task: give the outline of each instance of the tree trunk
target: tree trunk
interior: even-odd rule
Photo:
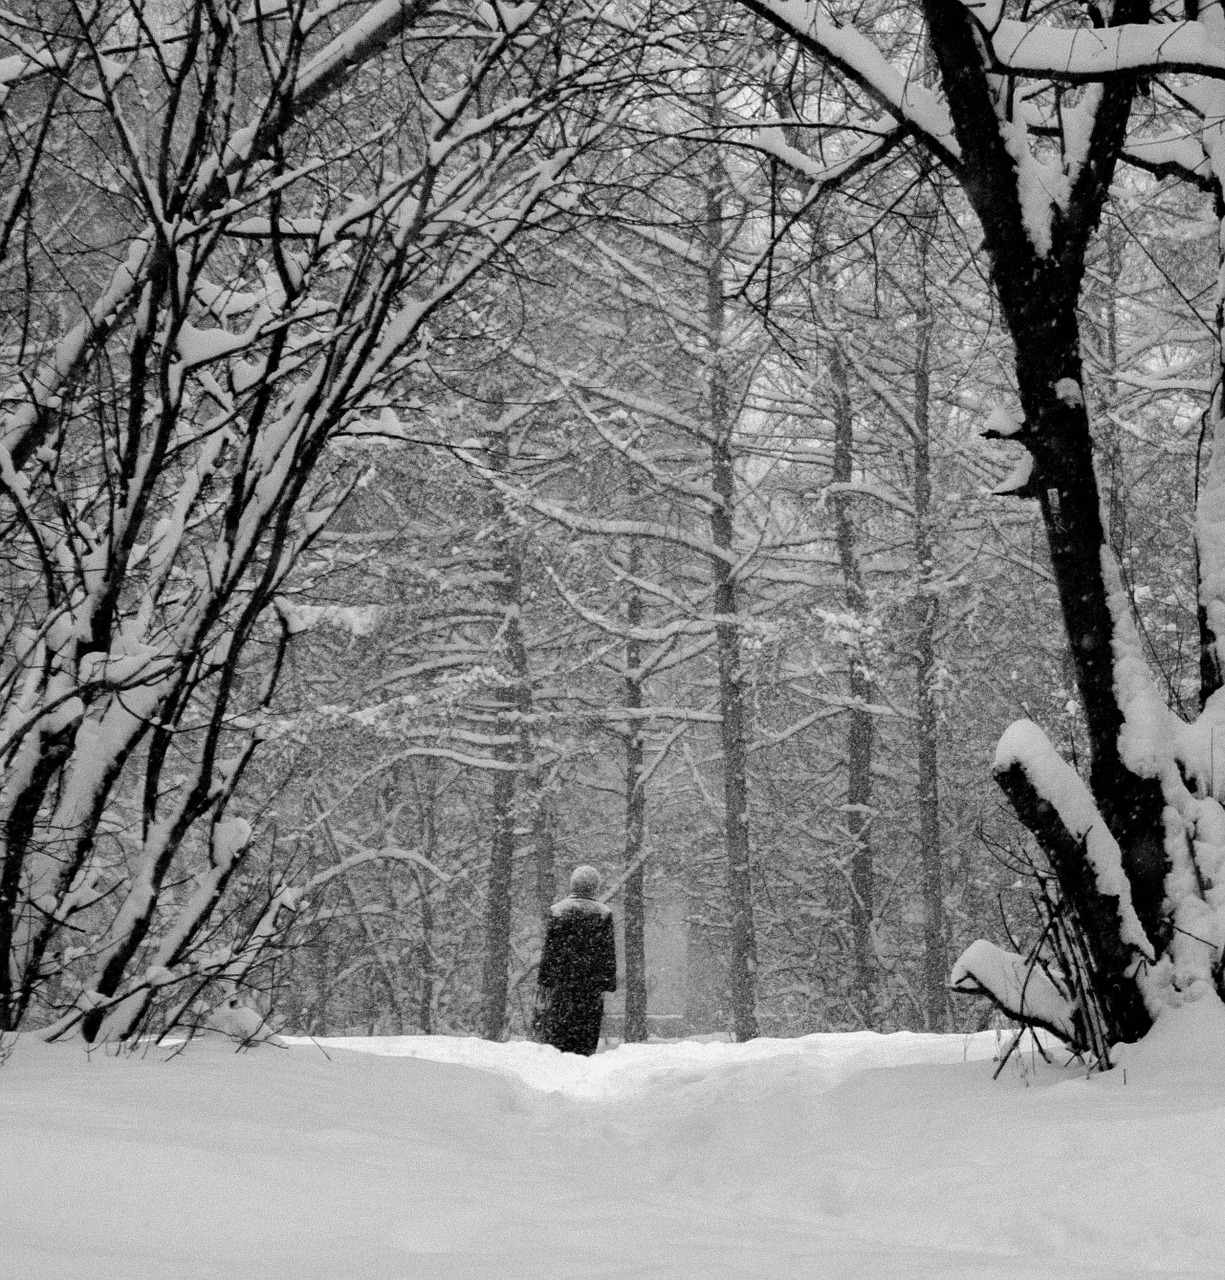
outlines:
[[[418,964],[419,986],[417,1022],[421,1035],[434,1035],[433,1016],[433,1006],[435,981],[433,947],[434,914],[429,882],[423,874],[417,873],[416,880],[419,894],[421,938],[418,950],[419,960]]]
[[[1122,146],[1138,81],[1125,72],[1104,80],[1085,152],[1061,208],[1050,211],[1049,243],[1039,245],[1022,205],[1016,163],[1007,146],[998,116],[999,86],[984,61],[979,23],[958,0],[924,0],[930,38],[961,154],[958,176],[982,224],[994,285],[1015,346],[1017,382],[1025,421],[1015,440],[1029,449],[1034,465],[1020,496],[1036,497],[1041,507],[1060,604],[1072,652],[1091,751],[1089,785],[1104,823],[1119,845],[1137,916],[1158,953],[1165,949],[1170,929],[1163,916],[1167,862],[1163,842],[1163,798],[1158,780],[1134,775],[1120,758],[1119,735],[1124,720],[1115,689],[1114,628],[1106,576],[1115,569],[1103,526],[1085,399],[1077,317],[1087,243],[1097,225]],[[1112,1033],[1128,1040],[1144,1033],[1152,1022],[1135,984],[1135,951],[1121,940],[1119,915],[1099,893],[1082,844],[1060,834],[1053,808],[1017,766],[999,774],[999,782],[1052,861],[1063,894],[1085,932]],[[1113,24],[1148,21],[1148,8],[1137,0],[1121,0],[1108,17]]]
[[[861,995],[865,1025],[871,1025],[877,977],[876,955],[872,931],[874,904],[873,852],[870,827],[873,814],[872,775],[873,721],[869,708],[874,696],[868,655],[864,651],[862,626],[853,645],[848,647],[850,707],[847,740],[848,781],[845,806],[846,826],[851,846],[852,938],[856,985]],[[860,624],[866,620],[868,604],[859,561],[849,492],[836,487],[832,496],[836,539],[847,611]],[[827,354],[833,394],[834,428],[832,479],[835,486],[849,485],[853,477],[853,414],[846,363],[837,347],[830,347]]]
[[[1168,862],[1164,849],[1163,800],[1159,780],[1134,775],[1120,759],[1119,736],[1124,720],[1114,687],[1113,641],[1115,632],[1105,575],[1107,562],[1114,566],[1103,526],[1083,389],[1074,296],[1064,287],[1038,286],[1033,304],[1019,304],[1014,294],[1003,309],[1016,341],[1018,385],[1026,420],[1023,441],[1035,460],[1027,494],[1039,500],[1090,745],[1089,785],[1103,821],[1118,843],[1136,914],[1159,954],[1168,943],[1169,929],[1163,910]],[[1081,840],[1071,840],[1062,830],[1051,804],[1035,791],[1021,769],[1014,767],[996,777],[1019,816],[1040,842],[1056,874],[1062,895],[1081,925],[1095,971],[1095,982],[1113,1038],[1131,1040],[1143,1035],[1152,1022],[1135,982],[1136,952],[1121,940],[1117,900],[1100,894]]]
[[[316,995],[308,1014],[307,1031],[309,1035],[327,1036],[329,1028],[329,999],[332,977],[331,929],[319,926],[310,948],[315,964]]]
[[[936,683],[938,678],[935,645],[940,603],[934,587],[935,549],[931,526],[930,407],[930,343],[932,319],[925,294],[927,279],[926,239],[921,245],[920,286],[924,294],[916,321],[917,336],[914,373],[914,538],[918,616],[916,655],[916,679],[917,797],[920,857],[923,884],[924,944],[923,985],[925,1022],[928,1031],[945,1031],[949,1022],[948,967],[945,933],[939,816]]]
[[[1120,360],[1119,331],[1119,308],[1123,267],[1122,248],[1123,228],[1113,221],[1102,231],[1105,253],[1100,269],[1104,277],[1100,302],[1100,358],[1108,373],[1103,379],[1094,406],[1099,438],[1105,455],[1098,469],[1106,484],[1106,526],[1109,543],[1116,556],[1123,556],[1126,545],[1126,482],[1123,470],[1122,428],[1109,416],[1118,401],[1120,387],[1116,375]]]
[[[1200,708],[1204,708],[1213,694],[1225,685],[1225,651],[1221,648],[1225,635],[1225,561],[1219,549],[1225,542],[1225,409],[1225,291],[1218,289],[1215,313],[1216,344],[1214,388],[1208,414],[1209,431],[1205,432],[1210,453],[1205,468],[1202,457],[1197,455],[1195,545],[1198,586],[1197,613],[1200,644]],[[1218,240],[1218,278],[1225,278],[1225,191],[1219,181],[1215,194],[1215,211],[1220,229]],[[1216,791],[1210,778],[1209,789]]]
[[[511,767],[517,760],[517,743],[513,740],[509,743],[498,743],[494,758],[505,767],[494,774],[492,802],[492,839],[484,923],[485,946],[482,978],[481,1033],[486,1039],[499,1040],[505,1029],[511,929],[513,856],[514,851],[516,776]],[[514,707],[513,690],[509,690],[504,706]],[[510,737],[510,727],[503,720],[498,731]]]
[[[494,721],[497,740],[493,755],[498,767],[493,781],[491,855],[485,914],[485,948],[482,979],[481,1034],[488,1039],[499,1040],[505,1032],[509,979],[513,862],[516,822],[517,768],[523,761],[528,720],[531,712],[531,694],[526,647],[521,621],[523,558],[522,544],[498,497],[494,497],[502,530],[498,561],[497,593],[501,607],[501,643],[508,675],[498,694]],[[509,464],[509,444],[504,426],[491,434],[490,460],[492,468],[505,473]]]
[[[551,793],[538,791],[533,816],[533,842],[536,877],[536,893],[542,933],[549,920],[551,907],[556,899],[556,836],[557,814],[555,800]]]
[[[746,1041],[758,1035],[756,1004],[756,963],[750,861],[750,836],[747,781],[746,720],[743,698],[738,595],[733,553],[733,527],[735,496],[732,435],[734,425],[728,375],[722,350],[725,328],[725,306],[719,245],[723,223],[723,203],[717,190],[709,189],[706,203],[706,229],[710,256],[706,271],[706,321],[709,365],[708,400],[712,486],[716,496],[710,515],[711,538],[717,553],[711,557],[721,723],[720,728],[724,781],[725,842],[727,855],[729,912],[731,919],[731,953],[729,957],[729,983],[734,1033],[737,1041]]]
[[[643,726],[639,713],[643,707],[642,642],[632,634],[643,622],[644,608],[641,592],[631,580],[626,613],[627,631],[625,651],[624,704],[629,713],[626,736],[625,829],[624,860],[629,872],[624,887],[623,933],[624,937],[625,996],[624,1040],[628,1043],[645,1042],[648,1036],[647,1019],[647,983],[644,928],[645,922],[644,867],[642,862],[645,819],[645,791],[643,779]],[[632,580],[641,572],[641,549],[637,539],[630,543],[628,571]]]
[[[434,1034],[433,1011],[435,984],[435,960],[433,947],[434,917],[431,880],[421,868],[414,866],[413,875],[419,898],[421,939],[418,949],[418,1025],[422,1035]],[[436,865],[437,845],[436,807],[437,803],[437,761],[426,757],[412,774],[418,814],[418,843],[423,855],[432,865]],[[419,775],[424,773],[425,787],[420,786]]]
[[[1065,308],[1052,306],[1046,314],[1020,316],[1015,324],[1018,383],[1029,429],[1026,443],[1034,457],[1033,482],[1042,512],[1056,584],[1067,629],[1091,747],[1090,786],[1106,824],[1121,847],[1137,913],[1149,937],[1160,942],[1166,929],[1161,917],[1167,862],[1163,847],[1162,798],[1157,779],[1136,777],[1121,761],[1118,738],[1124,721],[1114,688],[1113,629],[1103,559],[1109,556],[1092,456],[1092,442],[1082,389],[1083,385],[1074,302]]]

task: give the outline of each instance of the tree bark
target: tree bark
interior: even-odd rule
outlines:
[[[1206,467],[1202,456],[1202,439],[1196,465],[1196,524],[1197,616],[1200,646],[1200,708],[1204,708],[1213,694],[1225,685],[1225,654],[1221,651],[1225,635],[1218,633],[1225,615],[1225,564],[1218,549],[1225,520],[1225,291],[1218,290],[1215,312],[1216,345],[1214,387],[1207,417],[1207,442],[1210,452]],[[1218,274],[1225,273],[1225,192],[1219,184],[1215,192],[1215,215],[1223,233],[1218,238]],[[1208,779],[1209,790],[1214,789],[1214,779]]]
[[[511,929],[513,856],[514,851],[516,776],[511,767],[517,762],[517,744],[498,743],[493,758],[504,767],[494,774],[492,801],[492,836],[484,922],[485,945],[482,975],[481,1033],[486,1039],[499,1040],[505,1030]],[[515,706],[514,690],[509,690],[503,704],[508,711]],[[499,732],[508,733],[509,726],[501,719]]]
[[[709,366],[707,391],[712,487],[717,498],[711,507],[710,530],[716,553],[711,558],[721,724],[720,729],[724,782],[724,812],[731,942],[729,982],[734,1034],[738,1042],[749,1040],[758,1034],[756,1003],[756,959],[751,880],[747,772],[746,730],[737,583],[733,563],[735,485],[732,434],[734,424],[728,373],[722,348],[726,325],[720,245],[723,223],[723,201],[720,192],[712,186],[707,191],[705,217],[709,254],[706,270],[706,323]]]
[[[874,869],[870,827],[873,812],[872,761],[874,726],[869,706],[873,699],[873,687],[868,656],[864,651],[862,625],[867,619],[868,603],[856,546],[856,532],[851,513],[851,496],[843,489],[835,488],[832,497],[836,539],[847,611],[860,625],[856,643],[848,648],[850,706],[847,739],[847,764],[846,823],[851,845],[852,942],[856,981],[862,999],[865,1020],[870,1026],[875,1000],[877,965],[872,929],[874,906]],[[853,414],[846,362],[836,345],[827,351],[833,395],[834,427],[832,479],[835,486],[847,486],[853,478]]]
[[[533,815],[533,842],[536,877],[536,896],[542,931],[547,927],[552,905],[556,900],[556,838],[557,812],[553,794],[538,790]]]
[[[1094,969],[1093,986],[1107,1020],[1121,1039],[1138,1039],[1150,1026],[1149,1016],[1129,970],[1135,961],[1134,952],[1119,938],[1117,898],[1100,893],[1094,871],[1087,859],[1084,842],[1070,836],[1051,803],[1037,793],[1019,764],[995,776],[1018,817],[1035,836],[1047,856],[1066,901],[1075,904],[1076,919],[1089,946]]]
[[[309,947],[314,960],[315,978],[317,984],[316,995],[309,1013],[306,1030],[309,1035],[327,1036],[329,1028],[329,998],[332,979],[331,929],[321,926]]]
[[[1075,311],[1052,308],[1043,320],[1024,314],[1016,325],[1018,382],[1029,428],[1025,443],[1034,457],[1034,485],[1044,520],[1053,571],[1068,635],[1091,748],[1089,785],[1106,824],[1120,846],[1124,868],[1131,884],[1134,907],[1149,937],[1162,949],[1169,931],[1162,910],[1168,862],[1164,851],[1163,800],[1158,780],[1135,776],[1119,757],[1119,735],[1124,719],[1114,690],[1113,629],[1102,557],[1109,555],[1092,458],[1092,444],[1083,394],[1072,404],[1054,393],[1054,388],[1066,378],[1079,390],[1082,384]]]
[[[918,606],[916,692],[917,796],[920,858],[923,890],[924,942],[923,986],[926,1028],[930,1031],[946,1031],[949,1019],[948,968],[943,902],[942,853],[940,839],[938,780],[936,635],[939,615],[939,598],[934,588],[935,551],[931,520],[930,395],[930,345],[932,318],[926,296],[927,272],[926,239],[921,244],[920,278],[920,308],[915,320],[917,335],[914,374],[914,542],[916,573],[916,602]]]
[[[420,867],[413,866],[413,877],[419,895],[421,940],[418,949],[418,1026],[422,1035],[434,1034],[433,1013],[435,986],[435,960],[433,947],[434,915],[431,881]],[[437,761],[425,757],[412,775],[418,815],[418,846],[431,865],[436,865],[437,845]],[[424,773],[424,787],[420,782]]]
[[[486,1039],[499,1040],[505,1032],[509,977],[513,865],[516,819],[517,774],[524,752],[524,736],[531,710],[531,692],[526,647],[520,614],[523,592],[523,551],[520,538],[509,520],[499,497],[494,498],[502,529],[498,558],[497,596],[501,609],[501,644],[508,674],[497,695],[494,721],[497,740],[493,755],[498,768],[493,780],[491,853],[485,914],[485,947],[482,977],[481,1032]],[[490,434],[490,460],[492,469],[505,473],[509,466],[509,444],[505,427]]]
[[[1103,557],[1111,555],[1103,526],[1085,397],[1077,318],[1087,242],[1096,228],[1121,149],[1136,88],[1136,76],[1123,73],[1104,81],[1084,160],[1076,172],[1064,207],[1051,213],[1050,244],[1037,249],[1021,206],[1015,163],[1006,148],[997,113],[998,88],[985,65],[977,22],[959,0],[924,0],[930,36],[961,152],[959,177],[983,227],[993,282],[1016,349],[1016,372],[1025,425],[1015,439],[1031,452],[1034,468],[1023,496],[1037,497],[1042,512],[1061,609],[1070,643],[1091,751],[1089,784],[1103,820],[1120,847],[1136,913],[1159,953],[1168,942],[1169,926],[1163,916],[1164,882],[1168,866],[1163,844],[1163,798],[1158,780],[1134,775],[1120,758],[1119,735],[1124,720],[1114,688],[1113,626]],[[1106,988],[1134,983],[1121,959],[1118,918],[1098,911],[1074,855],[1060,846],[1034,804],[1017,808],[1050,857],[1064,895],[1079,918]],[[1116,1000],[1112,1005],[1125,1021],[1113,1030],[1130,1037],[1147,1030],[1147,1014],[1133,1002]],[[1110,12],[1111,24],[1148,21],[1147,7],[1139,0],[1124,0]]]
[[[435,980],[433,946],[434,914],[430,885],[426,877],[418,870],[415,875],[420,903],[420,916],[421,938],[418,949],[418,968],[419,984],[417,1021],[421,1035],[434,1035],[433,1011]]]
[[[630,713],[625,740],[626,756],[624,861],[630,871],[624,885],[623,918],[625,982],[625,1009],[624,1040],[628,1043],[646,1042],[648,1036],[648,999],[645,948],[645,903],[643,854],[645,823],[645,790],[643,776],[643,727],[639,713],[643,707],[642,644],[633,631],[643,623],[644,605],[641,593],[631,580],[626,612],[627,632],[625,652],[624,705]],[[631,540],[627,569],[632,580],[641,572],[641,548],[638,540]]]

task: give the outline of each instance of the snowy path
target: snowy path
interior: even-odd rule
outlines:
[[[1125,1086],[1121,1070],[1088,1080],[1073,1071],[1013,1069],[991,1083],[993,1038],[859,1035],[737,1045],[632,1046],[579,1061],[540,1047],[443,1038],[324,1042],[330,1058],[310,1043],[237,1054],[224,1041],[199,1042],[175,1059],[86,1057],[78,1048],[21,1043],[0,1073],[0,1275],[18,1280],[143,1280],[149,1278],[252,1280],[544,1280],[548,1278],[820,1280],[955,1277],[967,1280],[1125,1280],[1145,1276],[1225,1278],[1225,1059],[1207,1054],[1190,1068],[1133,1050]]]

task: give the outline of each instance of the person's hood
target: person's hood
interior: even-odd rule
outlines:
[[[585,914],[606,916],[611,914],[610,908],[605,904],[589,898],[568,897],[556,903],[551,908],[551,914],[555,917],[559,917],[569,914]]]

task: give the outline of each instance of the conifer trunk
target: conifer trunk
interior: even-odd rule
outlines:
[[[852,943],[855,974],[866,1021],[870,1023],[875,1001],[877,966],[872,930],[874,906],[874,875],[871,824],[873,799],[872,776],[873,722],[869,706],[873,699],[872,679],[861,626],[854,644],[848,647],[850,707],[847,734],[847,757],[846,828],[851,843]],[[850,495],[843,487],[853,479],[853,415],[847,366],[841,352],[833,346],[827,352],[833,394],[834,428],[832,478],[835,488],[831,499],[846,610],[859,625],[866,621],[868,603],[857,550]]]
[[[625,1007],[624,1040],[628,1043],[646,1042],[648,1036],[647,1014],[648,1002],[645,948],[645,878],[643,862],[645,823],[645,792],[643,776],[643,723],[639,714],[643,706],[642,643],[633,633],[643,622],[644,606],[641,593],[631,580],[626,612],[627,632],[625,651],[624,704],[629,713],[626,735],[625,826],[624,860],[629,873],[624,885],[623,919],[625,982]],[[629,551],[628,571],[632,581],[641,571],[641,549],[637,540],[632,540]]]
[[[538,794],[534,815],[534,826],[533,841],[536,876],[536,895],[542,930],[547,926],[551,907],[556,899],[556,838],[557,812],[554,797],[550,794]]]
[[[419,898],[421,939],[418,949],[418,1024],[421,1034],[433,1035],[433,1005],[435,985],[435,960],[433,947],[434,913],[430,881],[420,867],[413,866],[413,875]],[[418,812],[418,843],[425,858],[433,865],[437,865],[437,825],[436,820],[437,792],[436,787],[437,761],[425,757],[413,772],[412,777]],[[425,774],[425,787],[420,785],[420,774]]]
[[[949,1022],[948,967],[943,901],[943,876],[939,813],[936,635],[939,615],[939,599],[934,588],[935,550],[931,524],[930,392],[930,344],[932,317],[926,300],[926,240],[921,247],[920,282],[924,294],[916,320],[917,335],[914,374],[914,542],[916,573],[916,601],[919,611],[916,642],[916,729],[918,830],[923,892],[924,946],[923,989],[925,1025],[929,1031],[946,1031]]]
[[[523,554],[520,538],[497,497],[493,500],[500,516],[501,539],[497,561],[497,591],[501,614],[501,645],[507,676],[495,696],[493,722],[497,740],[493,752],[496,768],[492,787],[491,844],[485,915],[485,946],[482,975],[481,1032],[486,1039],[500,1039],[505,1032],[508,991],[518,768],[530,747],[525,743],[531,708],[531,693],[526,646],[521,622]],[[491,433],[490,458],[493,469],[502,472],[508,470],[509,448],[506,429]]]
[[[743,679],[737,584],[733,560],[735,485],[732,434],[734,423],[728,374],[722,348],[726,328],[722,270],[719,249],[723,223],[723,201],[718,189],[711,187],[706,200],[706,228],[709,256],[706,271],[706,321],[708,352],[708,421],[714,502],[711,507],[710,530],[715,553],[711,556],[720,710],[720,736],[723,766],[725,840],[731,940],[729,983],[735,1040],[747,1041],[758,1035],[756,1000],[756,959],[751,881],[746,742],[747,732],[742,683]]]

